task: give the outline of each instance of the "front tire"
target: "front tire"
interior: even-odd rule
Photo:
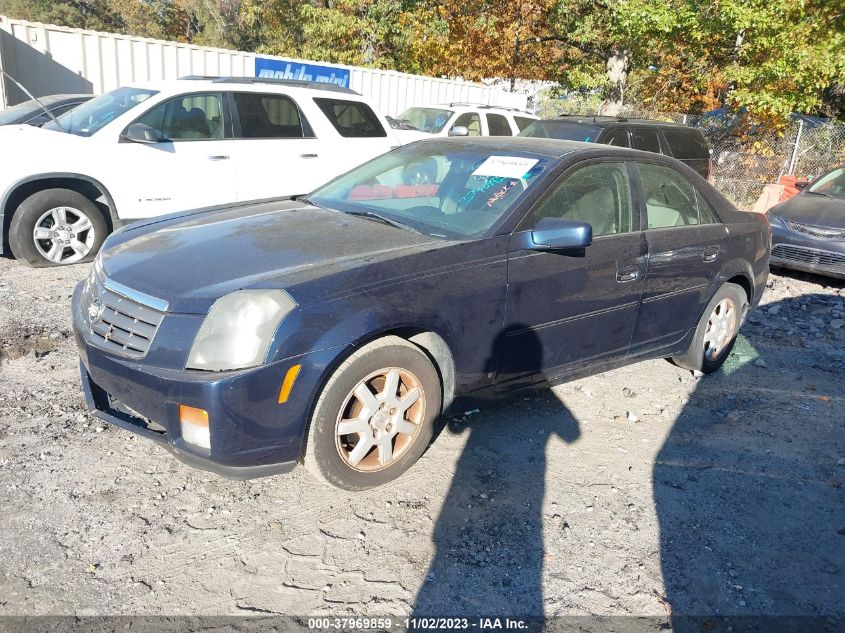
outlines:
[[[700,320],[688,351],[682,356],[671,358],[676,365],[694,371],[710,374],[719,369],[728,357],[735,343],[737,334],[748,310],[748,302],[745,290],[736,284],[725,283],[716,293],[709,303]]]
[[[93,202],[76,191],[65,189],[48,189],[36,193],[24,200],[14,213],[10,227],[9,241],[12,252],[17,259],[33,267],[61,266],[93,260],[108,232],[106,221],[99,209]]]
[[[442,394],[439,376],[431,361],[418,347],[396,336],[388,336],[367,344],[349,356],[332,375],[321,392],[311,418],[304,457],[305,465],[314,476],[325,483],[347,490],[362,490],[381,485],[398,477],[420,458],[431,439],[434,422],[441,412]]]

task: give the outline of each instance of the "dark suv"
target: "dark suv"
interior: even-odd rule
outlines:
[[[706,140],[699,130],[683,125],[644,119],[631,119],[612,117],[603,117],[563,116],[558,118],[539,120],[534,122],[522,131],[518,136],[592,142],[632,148],[671,156],[685,163],[696,171],[703,177],[709,179],[711,170],[710,151]]]

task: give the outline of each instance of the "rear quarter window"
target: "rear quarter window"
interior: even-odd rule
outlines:
[[[698,130],[679,128],[667,128],[662,130],[669,149],[673,157],[684,159],[708,159],[710,155],[708,146],[702,134]]]
[[[535,121],[535,119],[519,116],[514,116],[514,120],[520,132],[525,129]]]
[[[386,137],[387,133],[376,115],[368,105],[362,102],[323,98],[315,98],[314,101],[342,137],[361,138]]]

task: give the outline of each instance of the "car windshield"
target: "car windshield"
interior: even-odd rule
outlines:
[[[523,137],[548,138],[564,140],[591,142],[595,142],[601,131],[601,127],[585,125],[575,122],[548,120],[539,120],[534,122],[517,135]]]
[[[520,151],[473,147],[460,143],[428,141],[405,146],[362,165],[318,190],[307,198],[314,204],[348,213],[368,214],[374,218],[401,224],[427,235],[450,239],[458,239],[481,236],[503,219],[537,182],[553,160],[545,156]]]
[[[418,107],[412,107],[396,117],[398,121],[409,124],[418,130],[435,134],[441,132],[453,115],[454,111],[446,109]]]
[[[14,122],[26,115],[33,115],[41,111],[40,107],[33,101],[31,100],[5,109],[0,112],[0,125],[6,125]]]
[[[841,167],[830,172],[822,177],[814,184],[810,187],[809,192],[822,194],[837,198],[845,199],[845,167]]]
[[[66,132],[80,136],[90,136],[112,121],[157,93],[153,90],[124,87],[117,89],[95,98],[68,112],[58,118],[59,123]],[[50,130],[60,130],[53,121],[43,127]]]

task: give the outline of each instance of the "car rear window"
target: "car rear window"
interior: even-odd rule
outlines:
[[[670,128],[668,127],[663,129],[663,135],[673,156],[677,158],[692,158],[705,159],[709,158],[709,148],[702,134],[697,130],[681,128]]]
[[[366,104],[361,102],[323,98],[314,98],[315,102],[342,137],[386,137],[387,133],[378,118],[370,107]]]
[[[506,117],[498,114],[488,113],[486,115],[489,133],[490,136],[513,136],[512,131]]]
[[[549,120],[539,120],[534,122],[518,135],[522,137],[549,138],[564,140],[595,142],[602,128],[595,126],[590,126],[576,122]]]

